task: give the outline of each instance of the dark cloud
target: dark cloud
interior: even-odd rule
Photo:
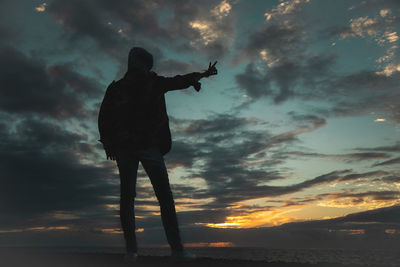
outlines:
[[[194,192],[192,196],[218,198],[212,202],[215,204],[205,204],[208,206],[213,205],[217,208],[223,208],[230,203],[235,201],[234,192],[239,193],[239,187],[243,190],[237,197],[237,199],[247,198],[253,188],[254,190],[258,182],[281,178],[277,172],[268,168],[268,164],[265,162],[258,164],[259,168],[251,166],[246,163],[264,156],[263,149],[274,144],[268,144],[270,133],[254,132],[246,130],[247,127],[257,124],[257,120],[242,118],[227,114],[218,114],[206,120],[184,120],[172,119],[173,127],[173,132],[179,151],[184,151],[184,153],[175,153],[174,146],[167,158],[168,162],[178,165],[180,161],[187,166],[191,165],[192,169],[185,179],[190,179],[198,177],[202,177],[207,184],[208,191],[204,192]]]
[[[398,60],[394,53],[397,48],[396,28],[399,27],[400,19],[397,15],[399,10],[399,5],[394,1],[386,1],[381,3],[378,1],[372,0],[370,1],[363,1],[352,6],[352,12],[358,11],[359,16],[353,16],[346,25],[339,25],[327,28],[325,32],[339,42],[345,39],[357,37],[362,38],[366,41],[373,41],[387,52],[374,61],[378,63],[373,66],[361,68],[351,73],[341,74],[336,74],[326,79],[317,92],[324,98],[333,106],[324,110],[317,110],[317,112],[325,112],[335,116],[357,116],[371,113],[380,114],[386,119],[394,121],[398,123],[400,120],[399,105],[400,95],[397,90],[397,85],[399,82],[400,74],[395,69],[398,64]],[[309,95],[312,99],[318,95]]]
[[[77,117],[81,118],[88,115],[88,110],[86,109],[83,96],[98,96],[100,91],[98,83],[78,73],[66,65],[55,65],[47,67],[44,62],[34,59],[28,57],[22,53],[10,47],[2,47],[0,50],[0,58],[2,63],[0,71],[0,82],[2,85],[0,92],[0,109],[4,111],[19,114],[38,114],[45,116],[62,119],[72,117]]]
[[[398,200],[400,195],[400,191],[365,191],[367,192],[355,193],[334,193],[324,194],[323,196],[327,199],[332,199],[336,201],[338,200],[341,201],[341,199],[346,199],[346,204],[351,205],[357,205],[357,204],[365,202],[366,199],[369,198],[373,200],[383,201],[385,202],[389,200]]]
[[[332,155],[333,157],[337,157],[344,158],[346,162],[350,163],[354,161],[361,160],[362,160],[381,159],[389,157],[389,154],[385,153],[370,152],[367,152],[363,153],[353,153],[336,155]]]
[[[372,171],[368,172],[359,174],[351,174],[347,175],[342,178],[338,180],[340,182],[354,180],[356,180],[360,178],[367,178],[371,177],[382,176],[388,174],[387,172],[383,171]]]
[[[196,160],[196,158],[200,156],[200,151],[195,147],[190,145],[190,143],[181,141],[179,140],[174,140],[170,153],[165,157],[166,159],[167,166],[170,168],[181,167],[192,168],[195,160]]]
[[[177,128],[180,134],[184,134],[189,136],[194,135],[203,136],[211,134],[223,134],[231,132],[236,132],[245,127],[245,126],[254,125],[258,122],[256,119],[243,118],[237,117],[231,114],[218,114],[211,116],[207,119],[189,120],[185,120],[173,118],[171,120]]]
[[[388,119],[396,121],[400,119],[398,106],[400,95],[395,89],[399,81],[400,75],[398,72],[390,76],[380,75],[371,71],[360,71],[360,72],[344,76],[327,85],[330,89],[330,98],[334,105],[330,111],[332,115],[347,116],[361,115],[373,111],[379,110],[385,114],[387,114]]]
[[[215,1],[170,1],[154,0],[150,1],[138,0],[133,1],[119,0],[112,3],[108,1],[71,1],[57,0],[49,3],[48,10],[60,24],[64,26],[70,37],[74,40],[87,37],[95,41],[100,48],[116,58],[121,60],[119,55],[121,50],[127,51],[133,44],[152,48],[156,42],[158,46],[165,46],[186,51],[199,50],[213,58],[223,56],[229,49],[227,38],[234,34],[234,16],[228,15],[220,16],[211,12],[216,5]],[[198,28],[191,26],[193,22],[208,26],[206,36],[219,36],[205,43],[204,34]]]
[[[321,101],[325,104],[323,108],[316,108],[311,111],[327,117],[338,116],[357,116],[367,114],[371,112],[382,113],[387,119],[400,122],[399,103],[400,96],[396,89],[400,76],[399,72],[394,71],[390,74],[384,65],[381,70],[366,68],[345,74],[333,71],[339,56],[330,52],[318,53],[312,48],[316,42],[324,40],[324,36],[318,40],[312,35],[319,26],[307,16],[308,5],[301,1],[287,1],[283,7],[278,6],[267,11],[265,23],[249,37],[248,42],[243,46],[234,63],[250,60],[244,72],[237,74],[235,78],[239,88],[255,101],[261,98],[272,99],[275,104],[282,103],[290,99],[294,99],[302,101]],[[361,37],[369,36],[387,43],[391,42],[385,34],[396,31],[392,27],[398,24],[398,18],[393,14],[387,17],[380,16],[374,9],[376,18],[369,22],[357,21],[355,19],[345,26],[339,26],[335,33],[342,38],[348,38],[356,35]],[[332,33],[334,29],[330,28],[323,31]],[[365,6],[370,6],[377,3],[372,1]],[[396,63],[396,59],[390,59],[392,63]],[[393,6],[393,3],[389,3],[388,7]]]
[[[291,96],[304,101],[324,101],[326,104],[324,108],[314,108],[313,112],[329,117],[334,116],[355,116],[364,115],[371,112],[379,111],[384,114],[385,118],[398,122],[400,118],[400,114],[398,106],[400,95],[395,89],[399,81],[400,75],[397,71],[389,76],[383,75],[371,70],[362,70],[348,75],[338,76],[328,72],[319,74],[307,65],[299,65],[293,69],[294,65],[281,65],[282,69],[277,69],[275,73],[281,77],[277,76],[271,79],[277,84],[280,89],[279,95],[274,94],[273,86],[267,82],[274,73],[272,67],[263,77],[262,73],[247,66],[245,73],[236,75],[236,80],[241,88],[250,96],[257,99],[261,97],[274,97],[276,104]],[[300,91],[293,90],[298,84],[303,86]],[[292,73],[289,75],[299,75],[296,77],[291,77],[285,76],[287,71]],[[332,63],[328,63],[324,66],[330,65]],[[323,70],[323,66],[318,68]]]
[[[64,212],[80,217],[89,216],[93,211],[106,213],[104,205],[108,203],[107,197],[117,194],[118,190],[110,181],[116,177],[107,165],[100,167],[82,163],[80,159],[85,159],[86,146],[82,152],[82,143],[87,141],[87,136],[70,132],[57,125],[42,120],[32,119],[23,119],[18,122],[12,131],[11,125],[5,121],[1,121],[0,166],[2,176],[0,180],[1,202],[0,214],[2,227],[8,228],[10,227],[36,225],[42,222],[54,220],[55,212]]]
[[[317,185],[326,184],[337,182],[353,181],[361,178],[366,179],[373,177],[377,177],[382,176],[387,174],[387,172],[381,171],[375,171],[364,173],[350,173],[349,174],[350,170],[342,170],[338,171],[334,171],[327,174],[321,175],[312,179],[304,181],[304,182],[292,185],[284,186],[264,186],[264,192],[269,196],[277,196],[297,192]]]
[[[164,1],[152,0],[153,1],[137,0],[132,1],[124,0],[119,0],[112,2],[112,3],[106,0],[100,1],[92,1],[91,6],[97,5],[101,9],[97,12],[108,12],[112,13],[113,17],[120,20],[124,23],[122,29],[129,33],[133,33],[135,37],[144,36],[155,41],[170,39],[170,35],[158,19],[158,15],[164,4],[168,4]],[[116,23],[120,23],[117,20]]]
[[[358,147],[353,150],[362,151],[374,151],[391,152],[400,152],[400,142],[396,142],[395,144],[391,145],[384,146],[370,147]]]
[[[221,58],[230,51],[230,46],[233,41],[235,30],[236,15],[234,7],[235,1],[223,1],[219,2],[206,0],[202,2],[192,0],[188,1],[167,1],[174,11],[174,15],[170,21],[168,29],[172,36],[178,37],[179,48],[190,51],[194,48],[199,50],[206,54],[210,59]],[[217,5],[224,4],[229,5],[229,10],[225,8],[219,9]],[[189,46],[190,42],[195,44]]]
[[[268,67],[264,66],[264,70],[255,70],[252,62],[248,64],[244,73],[236,75],[235,78],[240,88],[244,90],[246,94],[254,98],[258,99],[262,97],[273,98],[275,104],[279,104],[291,98],[296,97],[307,99],[317,92],[315,91],[325,79],[336,60],[336,56],[332,55],[316,55],[306,58],[300,57],[297,62],[295,57],[288,59],[279,59],[279,62]]]
[[[326,125],[326,120],[323,118],[316,115],[310,114],[299,114],[295,112],[292,111],[288,113],[295,124],[300,124],[300,128],[303,128],[313,130],[317,129]]]
[[[270,181],[284,178],[277,167],[285,160],[290,153],[289,146],[298,141],[297,136],[303,133],[312,131],[325,125],[326,121],[322,118],[308,114],[299,114],[292,112],[288,113],[296,124],[293,130],[275,135],[265,131],[250,131],[246,127],[254,127],[262,121],[238,117],[228,114],[216,114],[207,119],[193,120],[187,120],[172,118],[173,134],[177,144],[177,148],[181,153],[176,153],[173,149],[166,159],[171,162],[171,166],[181,166],[190,167],[189,174],[183,178],[188,181],[197,177],[203,178],[207,185],[207,190],[199,192],[188,189],[188,194],[196,198],[210,198],[214,199],[201,207],[205,209],[222,209],[243,200],[272,196],[279,196],[299,192],[318,185],[378,177],[389,174],[383,171],[374,171],[362,173],[355,173],[350,170],[337,170],[300,183],[284,186],[270,186],[264,185]],[[355,153],[346,157],[349,158],[362,159],[366,158],[387,157],[387,154],[379,154],[365,153],[365,155]]]
[[[398,158],[394,158],[389,160],[387,160],[373,165],[376,166],[380,166],[389,165],[400,164],[400,157],[396,157]]]
[[[363,147],[365,148],[359,147],[358,147],[353,150],[360,151],[367,151],[360,154],[369,153],[373,153],[371,154],[384,152],[389,156],[391,156],[388,152],[392,153],[392,155],[397,155],[398,152],[400,152],[400,146],[399,142],[395,143],[396,144],[386,146],[370,147]],[[399,157],[394,157],[394,158],[384,161],[376,163],[372,165],[373,167],[380,166],[391,166],[399,163]]]
[[[264,56],[268,62],[273,63],[279,62],[283,59],[288,59],[293,55],[300,55],[304,50],[305,35],[303,33],[304,27],[306,26],[305,21],[300,15],[305,5],[306,1],[289,1],[281,5],[277,5],[277,7],[266,11],[268,12],[264,15],[266,19],[260,28],[252,33],[248,41],[244,46],[239,56],[233,61],[236,63],[242,60],[246,57],[252,59],[260,57],[260,51],[266,50]]]
[[[0,45],[16,45],[22,42],[26,42],[23,35],[23,30],[19,24],[16,20],[15,12],[21,12],[21,11],[14,1],[8,0],[2,0],[0,3]]]
[[[325,205],[329,207],[352,206],[358,206],[373,202],[378,203],[381,205],[393,205],[393,203],[398,203],[400,192],[392,190],[372,191],[354,192],[356,190],[351,190],[352,192],[343,192],[327,193],[303,197],[295,197],[284,201],[283,207],[298,206],[302,206],[317,202],[320,203],[327,203]],[[370,182],[382,181],[386,183],[390,183],[397,182],[398,177],[390,176],[384,176],[387,173],[380,171],[382,172],[371,172],[363,174],[351,174],[337,180],[337,182],[341,182],[356,181],[360,178],[365,179],[376,177],[385,177],[370,179]]]
[[[359,7],[364,8],[372,8],[375,10],[378,8],[390,8],[388,7],[396,8],[400,8],[400,3],[396,0],[387,0],[383,2],[382,2],[378,0],[365,0],[360,3]]]
[[[336,61],[336,56],[332,54],[316,54],[308,51],[310,39],[309,32],[313,28],[313,24],[300,14],[306,6],[305,1],[289,1],[283,6],[279,6],[266,13],[267,19],[260,29],[251,34],[247,43],[242,49],[238,57],[233,61],[236,63],[246,59],[253,61],[247,65],[244,73],[237,74],[235,77],[240,88],[251,97],[257,99],[261,97],[273,98],[274,103],[278,104],[303,94],[304,88],[312,92],[325,77]],[[254,65],[257,59],[257,63],[258,69],[256,69]]]
[[[108,55],[111,59],[117,63],[118,69],[116,77],[119,79],[126,71],[127,65],[127,59],[129,51],[133,46],[139,46],[146,47],[157,59],[162,57],[160,49],[158,48],[160,40],[170,40],[163,29],[158,25],[157,18],[157,10],[159,10],[159,1],[144,1],[140,0],[130,1],[114,1],[112,4],[107,1],[73,1],[57,0],[48,4],[47,10],[53,17],[64,29],[64,34],[63,39],[69,41],[70,46],[77,50],[85,50],[85,54],[90,54],[95,58],[100,53]],[[87,50],[84,42],[89,43],[89,48]]]
[[[73,64],[69,63],[63,63],[65,64],[53,65],[48,68],[48,74],[55,80],[60,83],[62,83],[72,89],[78,95],[84,96],[88,98],[97,98],[102,97],[103,91],[102,85],[95,80],[81,74],[74,70]]]
[[[97,42],[100,48],[106,50],[112,54],[122,41],[122,38],[117,31],[107,26],[107,22],[104,17],[100,14],[100,10],[99,6],[90,1],[53,1],[48,5],[47,9],[54,17],[57,22],[63,25],[72,40],[79,40],[82,38],[87,37],[91,38]]]
[[[84,163],[98,152],[90,142],[90,136],[70,129],[69,119],[86,119],[90,112],[86,106],[86,101],[98,97],[102,86],[94,80],[85,76],[78,71],[75,64],[67,63],[48,65],[46,57],[38,57],[35,51],[30,54],[21,51],[15,46],[9,45],[29,41],[21,37],[23,32],[7,22],[0,32],[1,37],[0,59],[2,63],[0,78],[1,87],[0,92],[0,169],[2,174],[0,180],[0,222],[2,230],[17,228],[21,229],[38,226],[62,226],[66,224],[77,225],[81,222],[102,218],[106,221],[111,217],[104,205],[111,202],[108,197],[118,193],[118,188],[110,181],[115,175],[109,165],[97,166]],[[44,49],[42,56],[48,51]],[[79,122],[74,125],[78,128]]]
[[[272,90],[270,88],[265,78],[262,73],[255,69],[254,64],[251,63],[246,66],[245,72],[235,76],[236,82],[238,83],[239,87],[244,89],[247,95],[254,99],[258,99],[265,96],[272,94]]]
[[[399,183],[400,181],[400,177],[398,176],[385,176],[387,177],[383,177],[381,180],[387,183]]]
[[[399,228],[398,223],[400,219],[400,208],[398,205],[389,207],[376,209],[347,215],[332,219],[289,223],[270,229],[264,229],[265,231],[278,229],[282,230],[281,236],[284,232],[289,234],[291,243],[295,247],[301,244],[312,247],[325,247],[330,248],[335,247],[343,249],[356,247],[360,249],[365,248],[389,248],[394,244],[392,241],[400,236],[390,234],[385,230],[392,229],[397,232]]]
[[[0,25],[0,33],[1,43],[6,44],[10,42],[10,40],[18,39],[17,38],[18,36],[16,32],[8,27],[7,28],[6,24],[2,24],[4,25]]]
[[[354,213],[332,219],[307,222],[296,222],[287,224],[279,227],[282,228],[301,228],[305,227],[310,228],[321,226],[328,229],[342,228],[346,229],[353,228],[373,228],[379,226],[383,232],[386,227],[383,225],[373,225],[374,222],[376,224],[381,223],[386,224],[390,227],[387,228],[393,227],[398,228],[398,223],[400,220],[400,206],[396,205],[393,206],[375,209],[370,210],[357,213]],[[372,224],[368,225],[368,222]],[[354,225],[358,223],[360,225]]]
[[[285,153],[287,156],[295,158],[299,157],[299,156],[304,158],[308,157],[317,158],[326,158],[335,160],[339,160],[343,161],[347,163],[353,163],[356,161],[367,160],[371,160],[384,159],[389,157],[391,156],[387,153],[372,152],[358,153],[336,154],[326,154],[311,152],[293,151],[292,151]]]

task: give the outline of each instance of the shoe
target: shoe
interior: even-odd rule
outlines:
[[[181,251],[175,251],[173,250],[171,254],[171,257],[175,260],[188,261],[195,260],[197,258],[196,255],[193,254],[185,250]]]
[[[124,256],[123,258],[125,262],[136,262],[137,260],[138,254],[135,252],[127,252]]]

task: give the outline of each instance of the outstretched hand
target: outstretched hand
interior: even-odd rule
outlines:
[[[210,61],[209,66],[207,70],[203,73],[204,77],[209,77],[209,76],[218,74],[218,72],[215,66],[217,63],[217,61],[215,61],[215,62],[212,66]]]
[[[215,66],[217,63],[217,61],[216,60],[212,66],[210,61],[208,69],[201,73],[198,73],[198,75],[197,80],[198,80],[204,77],[208,77],[214,75],[216,75],[218,72]],[[200,91],[201,87],[201,83],[197,81],[197,82],[193,85],[196,91]]]

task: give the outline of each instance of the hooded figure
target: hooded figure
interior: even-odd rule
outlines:
[[[100,138],[106,152],[107,159],[116,160],[118,165],[121,184],[120,217],[126,243],[126,251],[125,260],[136,261],[137,255],[137,246],[135,230],[134,199],[136,195],[136,184],[138,164],[141,163],[149,177],[160,205],[161,216],[168,242],[172,250],[172,256],[185,259],[194,259],[193,255],[184,250],[180,237],[178,224],[173,197],[170,187],[168,175],[163,156],[171,150],[171,136],[164,94],[169,91],[188,88],[192,84],[198,92],[200,88],[199,79],[218,73],[215,67],[216,63],[203,73],[195,72],[184,75],[178,75],[174,77],[162,77],[151,71],[153,64],[153,56],[143,48],[135,47],[129,52],[128,65],[128,70],[122,79],[112,82],[107,89],[99,113],[98,123]]]
[[[135,47],[130,50],[128,58],[128,72],[134,70],[134,69],[139,70],[148,71],[147,72],[151,70],[153,66],[153,56],[146,50],[142,48],[138,47]]]
[[[200,87],[199,79],[216,74],[215,63],[213,66],[209,65],[209,69],[203,73],[195,72],[184,75],[177,75],[173,77],[166,77],[158,75],[151,70],[153,66],[153,56],[145,49],[138,47],[134,47],[129,51],[128,64],[128,70],[122,79],[112,82],[108,87],[102,103],[100,109],[98,120],[98,125],[100,136],[100,142],[102,142],[108,158],[115,159],[114,151],[121,148],[140,149],[154,145],[158,146],[163,156],[171,150],[171,135],[166,107],[164,94],[169,91],[183,89],[193,86],[199,91]]]

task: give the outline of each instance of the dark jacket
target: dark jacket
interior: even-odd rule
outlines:
[[[129,70],[122,79],[112,82],[108,87],[101,105],[98,118],[98,125],[100,136],[100,140],[103,144],[105,149],[109,148],[112,150],[120,148],[139,149],[155,145],[159,147],[163,156],[171,150],[171,137],[168,114],[167,113],[164,94],[169,91],[188,88],[198,82],[199,77],[199,73],[195,72],[184,75],[179,75],[172,77],[159,76],[154,72],[144,72],[137,70]]]

